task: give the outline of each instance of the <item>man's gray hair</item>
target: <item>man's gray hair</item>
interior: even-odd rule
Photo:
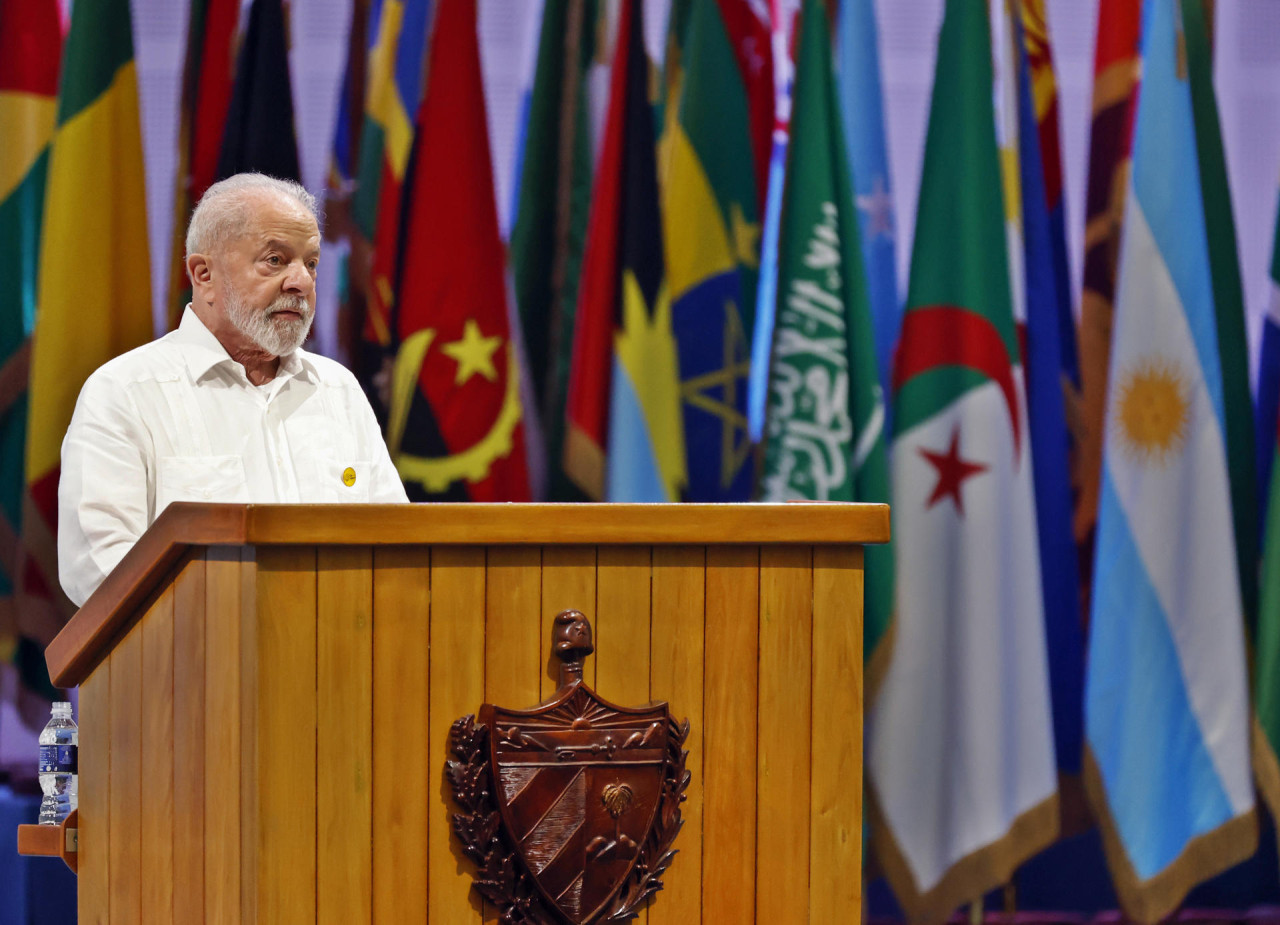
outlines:
[[[299,183],[258,173],[240,173],[214,183],[204,193],[192,214],[187,230],[185,246],[187,257],[194,253],[209,254],[240,234],[248,222],[251,212],[250,202],[254,193],[271,192],[293,199],[302,206],[319,222],[317,199]]]

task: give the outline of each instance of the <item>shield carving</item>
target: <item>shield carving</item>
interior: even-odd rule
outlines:
[[[689,725],[675,723],[666,702],[631,709],[607,702],[581,681],[582,657],[591,650],[589,625],[580,613],[570,610],[557,617],[554,648],[563,660],[560,687],[552,699],[534,709],[518,710],[483,704],[477,725],[469,716],[455,723],[450,745],[460,760],[448,762],[456,800],[468,813],[454,815],[454,827],[467,854],[481,866],[475,886],[502,911],[504,922],[568,923],[573,925],[630,920],[646,898],[661,888],[660,876],[676,853],[669,848],[681,825],[679,809],[688,781],[682,748]]]

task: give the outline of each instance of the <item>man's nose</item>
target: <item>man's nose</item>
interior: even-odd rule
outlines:
[[[290,263],[284,281],[284,287],[286,291],[308,294],[314,288],[315,282],[310,271],[302,260],[295,260]]]

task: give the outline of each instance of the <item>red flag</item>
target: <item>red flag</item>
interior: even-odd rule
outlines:
[[[504,251],[499,233],[476,26],[476,0],[442,0],[438,8],[425,93],[417,118],[417,149],[410,170],[401,281],[394,325],[399,344],[393,375],[388,444],[412,499],[451,497],[483,501],[525,501],[530,497],[516,351],[512,342],[504,278]]]
[[[768,9],[749,0],[718,0],[723,20],[740,69],[747,94],[752,145],[757,177],[757,202],[764,203],[766,198],[774,118],[775,95],[770,25],[762,15]]]
[[[240,6],[239,0],[194,0],[189,21],[181,103],[174,211],[174,229],[172,241],[169,294],[167,309],[170,326],[174,328],[191,293],[185,269],[185,232],[193,208],[214,180],[231,93],[235,50],[234,43]]]
[[[631,17],[622,15],[617,36],[604,137],[591,198],[591,207],[579,287],[566,410],[566,431],[563,464],[566,473],[592,500],[603,500],[605,492],[605,454],[607,443],[616,306],[619,288],[619,255],[623,168],[625,148],[628,35]]]

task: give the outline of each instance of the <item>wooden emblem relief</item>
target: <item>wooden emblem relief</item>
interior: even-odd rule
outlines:
[[[452,724],[447,774],[460,812],[452,815],[452,825],[466,855],[477,865],[474,887],[499,910],[501,923],[540,925],[586,925],[632,920],[643,903],[662,887],[661,877],[676,853],[671,846],[682,825],[680,808],[691,775],[684,769],[689,722],[676,723],[666,702],[631,709],[604,701],[582,679],[583,660],[593,651],[590,624],[582,613],[568,609],[555,618],[552,649],[561,660],[559,688],[550,700],[531,710],[513,710],[489,704]]]

